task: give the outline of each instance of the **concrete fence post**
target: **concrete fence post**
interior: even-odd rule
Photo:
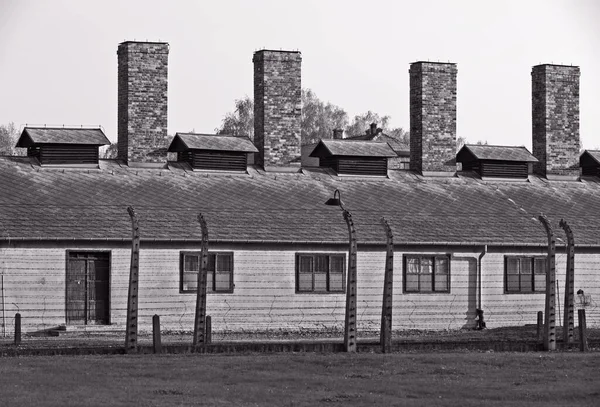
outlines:
[[[571,229],[565,220],[562,218],[559,224],[563,229],[567,237],[567,258],[565,282],[564,305],[563,330],[563,341],[565,349],[567,349],[569,344],[573,342],[574,324],[574,272],[575,254],[574,237]]]
[[[139,263],[139,248],[140,244],[139,225],[138,219],[133,207],[129,206],[127,209],[131,219],[132,225],[132,246],[128,295],[127,315],[126,324],[125,353],[136,352],[137,350],[138,316],[138,295]]]
[[[159,315],[155,314],[152,319],[153,325],[153,350],[155,354],[159,354],[162,353],[161,334],[160,323],[160,319]]]
[[[556,305],[555,291],[556,287],[555,280],[555,239],[552,227],[549,222],[546,216],[542,214],[539,219],[546,231],[548,239],[548,252],[546,264],[546,286],[545,309],[544,340],[544,350],[556,350],[556,345],[555,309]]]
[[[579,309],[578,312],[579,333],[580,349],[583,352],[588,351],[587,335],[586,318],[585,309]]]
[[[20,313],[16,313],[15,318],[15,331],[14,344],[18,346],[19,345],[21,344],[21,315]]]
[[[393,260],[394,256],[393,249],[393,236],[392,231],[386,219],[381,217],[381,219],[386,235],[386,260],[385,267],[383,291],[382,312],[380,334],[380,343],[382,353],[389,353],[391,350],[391,338],[393,306]]]
[[[207,284],[208,250],[208,230],[206,222],[201,212],[198,216],[198,222],[200,223],[201,231],[201,252],[200,267],[197,282],[197,292],[195,318],[193,337],[193,341],[192,345],[194,349],[204,346],[206,343],[206,329],[205,325],[206,321],[206,306]]]

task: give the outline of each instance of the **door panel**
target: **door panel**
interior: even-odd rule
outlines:
[[[70,253],[67,270],[67,324],[106,324],[110,323],[109,312],[109,253]]]
[[[86,286],[85,282],[86,278],[86,260],[78,259],[70,259],[68,264],[66,288],[67,288],[67,316],[66,314],[67,323],[74,324],[84,324],[86,320],[85,316],[86,298]]]

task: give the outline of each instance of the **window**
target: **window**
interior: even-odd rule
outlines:
[[[545,292],[546,286],[546,257],[541,257],[507,256],[505,259],[505,293],[520,293]]]
[[[309,292],[325,293],[332,292],[345,292],[345,254],[326,254],[316,253],[314,254],[296,254],[296,292],[300,293]]]
[[[404,258],[404,293],[415,293],[450,292],[450,261],[448,255],[435,256],[429,255],[406,255]]]
[[[207,293],[233,293],[233,253],[229,252],[208,252],[207,280]],[[181,252],[181,282],[180,291],[186,293],[193,293],[197,292],[197,286],[198,274],[200,270],[201,258],[201,252]]]

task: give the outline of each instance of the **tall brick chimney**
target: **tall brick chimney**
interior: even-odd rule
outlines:
[[[457,66],[453,63],[440,63],[419,61],[411,64],[409,72],[410,76],[410,169],[426,175],[445,176],[453,176],[456,172],[456,90]]]
[[[152,163],[167,164],[167,71],[169,46],[167,43],[126,41],[120,44],[117,51],[118,59],[118,158],[130,164],[141,163],[148,165]]]
[[[255,162],[266,170],[281,171],[298,171],[300,167],[301,149],[301,52],[261,50],[256,52],[253,57],[254,69],[254,143],[258,150]]]
[[[533,155],[540,161],[534,165],[534,172],[550,179],[576,179],[580,176],[579,167],[580,140],[579,133],[579,83],[580,71],[579,67],[547,64],[533,66],[532,73],[532,145]]]

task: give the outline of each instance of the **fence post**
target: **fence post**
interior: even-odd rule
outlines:
[[[194,349],[204,346],[206,343],[205,333],[206,329],[205,325],[206,313],[207,277],[208,253],[208,230],[206,222],[202,214],[198,214],[198,218],[201,228],[201,255],[200,268],[197,281],[197,293],[193,341],[192,345]]]
[[[586,320],[585,309],[579,309],[578,311],[579,333],[580,347],[580,351],[584,352],[589,350],[588,349],[587,337]]]
[[[153,350],[155,354],[158,353],[162,353],[161,334],[160,323],[160,319],[159,315],[155,314],[152,319],[153,325]]]
[[[206,322],[205,326],[206,332],[206,344],[210,344],[212,341],[212,327],[211,316],[206,316]]]
[[[138,316],[138,288],[139,266],[139,250],[140,240],[138,219],[135,213],[134,208],[130,206],[127,209],[132,221],[132,248],[129,285],[128,294],[128,299],[126,327],[125,349],[126,353],[135,352],[137,348]]]
[[[15,331],[14,344],[18,346],[19,345],[21,344],[21,315],[20,313],[16,313],[15,318]]]
[[[567,258],[565,282],[564,305],[563,332],[563,341],[565,349],[567,349],[569,344],[573,342],[574,320],[574,268],[575,256],[574,237],[571,228],[563,218],[558,224],[563,228],[567,237]]]
[[[393,259],[394,255],[393,250],[393,236],[392,231],[386,219],[382,217],[381,219],[386,235],[386,260],[384,278],[383,291],[382,312],[380,334],[380,343],[382,353],[389,353],[391,350],[391,337],[393,306]]]
[[[357,352],[357,337],[356,333],[357,313],[356,293],[357,289],[357,248],[356,233],[353,222],[351,213],[347,210],[343,208],[343,216],[347,223],[349,234],[349,247],[348,280],[346,298],[345,326],[344,339],[344,348],[346,352]]]
[[[556,304],[555,293],[555,239],[552,228],[546,216],[542,214],[538,217],[546,230],[548,238],[548,255],[546,265],[546,287],[545,310],[544,343],[544,350],[556,350],[556,344],[555,309]]]
[[[543,318],[543,311],[538,311],[537,316],[537,338],[538,340],[542,340],[543,336],[543,329],[544,325]]]

